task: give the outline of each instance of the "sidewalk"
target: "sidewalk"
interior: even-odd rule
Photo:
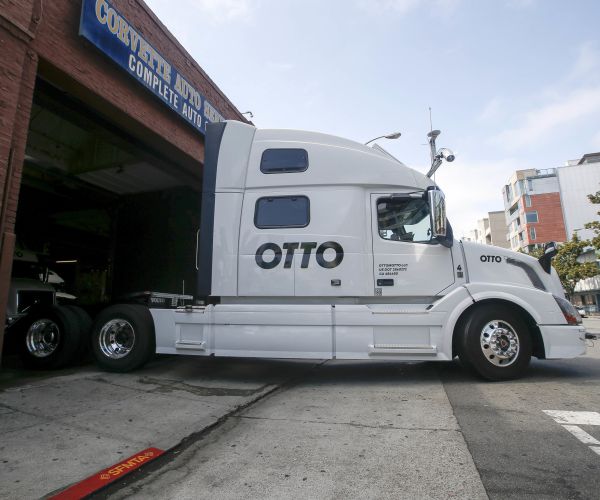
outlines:
[[[309,367],[307,363],[284,363],[273,361],[206,359],[195,357],[159,357],[143,369],[129,374],[114,374],[99,371],[90,365],[66,372],[26,373],[15,380],[3,370],[0,387],[0,498],[39,498],[81,480],[146,448],[154,447],[167,451],[185,438],[206,428],[233,411],[252,402],[274,389],[280,383]]]

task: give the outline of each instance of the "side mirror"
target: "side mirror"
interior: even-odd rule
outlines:
[[[446,216],[445,199],[443,192],[438,189],[430,189],[428,192],[428,197],[431,214],[432,237],[438,240],[443,246],[450,247],[453,245],[453,238],[452,231],[448,229],[448,225]]]
[[[551,274],[551,264],[552,258],[556,255],[558,251],[557,246],[555,242],[549,242],[544,245],[544,253],[538,260],[540,264],[546,273]]]
[[[435,189],[428,191],[429,204],[431,213],[432,235],[434,238],[446,236],[446,224],[445,201],[442,191]]]

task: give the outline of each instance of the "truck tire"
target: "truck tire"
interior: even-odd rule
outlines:
[[[72,305],[65,305],[63,307],[71,311],[76,318],[79,329],[79,334],[80,338],[79,347],[76,356],[75,356],[77,360],[84,360],[89,354],[91,346],[91,335],[92,321],[90,315],[85,310],[78,306]]]
[[[102,369],[115,372],[127,372],[139,367],[149,360],[155,351],[155,340],[153,319],[146,306],[133,304],[118,304],[109,307],[101,312],[94,322],[92,329],[92,351],[97,363]]]
[[[19,349],[21,358],[26,367],[36,369],[55,369],[63,367],[74,360],[80,345],[80,330],[77,318],[73,312],[61,305],[33,313],[25,322],[19,337],[20,348]]]
[[[529,364],[532,353],[532,339],[525,322],[515,310],[503,305],[482,305],[471,312],[464,323],[464,331],[456,333],[463,334],[459,340],[459,357],[462,363],[485,379],[493,381],[507,380],[517,378],[524,374]]]

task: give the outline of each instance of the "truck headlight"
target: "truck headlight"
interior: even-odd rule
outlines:
[[[554,298],[561,310],[566,320],[569,325],[579,325],[582,323],[582,319],[575,307],[568,301],[566,299],[553,295]]]

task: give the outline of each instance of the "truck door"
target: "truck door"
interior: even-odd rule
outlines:
[[[374,296],[395,296],[421,303],[427,302],[454,283],[454,273],[451,249],[438,244],[432,237],[430,211],[427,198],[419,195],[401,195],[390,193],[371,193],[372,228],[373,234]]]

